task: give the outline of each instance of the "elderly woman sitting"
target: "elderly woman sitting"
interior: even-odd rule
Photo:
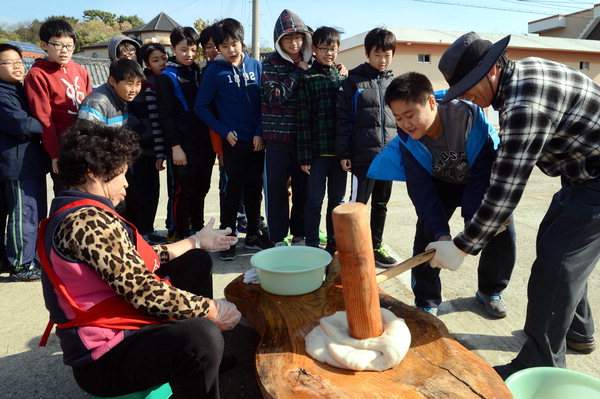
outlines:
[[[232,329],[239,322],[240,314],[234,305],[224,300],[212,300],[211,256],[204,250],[225,250],[237,241],[228,230],[213,230],[214,218],[196,235],[172,244],[150,247],[141,237],[133,225],[120,218],[113,207],[125,198],[127,168],[139,153],[136,134],[125,128],[112,128],[87,122],[75,125],[62,136],[59,161],[60,177],[67,190],[62,191],[52,202],[50,218],[44,220],[39,229],[38,252],[43,265],[43,291],[51,321],[58,325],[57,332],[64,355],[65,364],[72,366],[76,381],[83,390],[96,396],[117,396],[170,382],[174,398],[219,398],[218,372],[223,352],[223,340],[220,330]]]

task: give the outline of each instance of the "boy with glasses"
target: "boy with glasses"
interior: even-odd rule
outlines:
[[[261,82],[261,104],[263,135],[266,147],[265,160],[265,185],[266,209],[270,240],[278,246],[285,245],[284,239],[287,235],[289,230],[293,237],[292,244],[302,242],[304,235],[304,211],[306,196],[307,175],[301,171],[296,152],[297,118],[299,95],[299,85],[303,72],[308,69],[312,54],[312,39],[309,29],[298,15],[286,9],[280,15],[274,27],[275,52],[271,53],[263,62]],[[291,179],[292,197],[291,216],[288,197],[288,183]]]
[[[334,140],[335,142],[336,105],[338,92],[344,78],[340,73],[335,63],[339,51],[340,31],[330,27],[321,27],[312,34],[312,50],[315,55],[315,62],[303,75],[301,80],[300,101],[298,120],[297,152],[302,171],[308,175],[306,207],[305,208],[305,222],[306,246],[319,247],[319,227],[321,216],[321,207],[327,186],[328,201],[326,217],[327,241],[326,250],[332,254],[336,252],[336,246],[331,215],[334,208],[343,202],[343,196],[345,192],[346,174],[341,167],[339,159],[335,155]]]
[[[48,54],[44,57],[36,59],[31,69],[25,77],[24,87],[32,115],[42,123],[42,141],[52,160],[52,175],[55,195],[61,189],[57,177],[58,169],[57,162],[59,150],[59,138],[66,129],[76,121],[79,107],[82,101],[91,91],[91,82],[87,71],[82,67],[71,60],[76,43],[76,37],[75,32],[69,23],[61,19],[50,19],[41,25],[39,35],[41,42],[41,48]]]
[[[41,144],[42,125],[30,115],[24,91],[21,82],[25,74],[24,64],[18,47],[2,43],[0,47],[0,121],[0,190],[1,202],[6,204],[8,214],[6,252],[11,281],[32,281],[40,279],[40,264],[35,258],[35,251],[38,223],[46,215],[46,185],[45,176],[48,171],[48,158]],[[4,225],[6,214],[0,216],[4,219],[0,225]]]

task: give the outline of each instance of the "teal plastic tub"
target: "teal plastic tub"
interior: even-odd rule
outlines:
[[[286,296],[301,295],[317,290],[322,284],[324,279],[326,266],[331,262],[331,255],[323,249],[305,246],[286,246],[267,249],[254,254],[250,259],[251,265],[257,269],[261,287],[266,291],[273,294]]]
[[[536,367],[522,370],[510,376],[506,381],[508,387],[515,399],[600,399],[600,379],[594,377],[586,374],[571,370],[561,368],[545,367]]]

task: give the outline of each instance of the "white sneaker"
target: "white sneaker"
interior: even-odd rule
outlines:
[[[305,241],[304,237],[293,237],[291,241],[291,245],[294,246],[305,246]]]

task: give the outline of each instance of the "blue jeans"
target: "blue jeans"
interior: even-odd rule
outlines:
[[[563,186],[554,196],[547,212],[539,227],[536,243],[536,259],[532,267],[528,285],[528,303],[524,330],[527,335],[526,340],[516,359],[521,366],[527,367],[548,366],[565,368],[566,337],[579,342],[594,335],[594,324],[587,297],[587,280],[600,259],[600,178],[592,181],[573,185],[563,182]]]
[[[345,171],[341,168],[340,161],[337,157],[330,157],[318,156],[313,158],[307,184],[307,195],[305,213],[305,229],[306,237],[305,242],[307,246],[319,247],[319,228],[321,216],[321,210],[326,189],[327,187],[327,202],[326,225],[327,235],[328,239],[334,239],[334,233],[332,219],[332,212],[335,207],[343,203],[343,198],[345,193],[347,176]]]

